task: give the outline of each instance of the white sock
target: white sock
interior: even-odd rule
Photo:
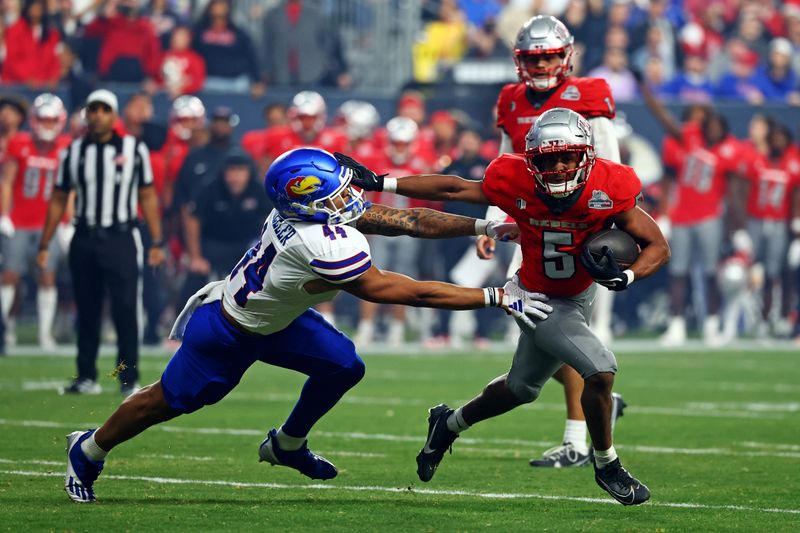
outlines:
[[[0,288],[0,309],[3,319],[7,322],[11,308],[14,302],[15,294],[15,285],[2,285]]]
[[[587,429],[585,421],[581,420],[577,420],[567,419],[565,423],[565,428],[562,442],[567,443],[571,443],[576,450],[584,455],[588,453],[588,447],[586,443],[587,435]]]
[[[459,433],[469,428],[471,426],[466,423],[463,417],[462,407],[459,407],[447,418],[446,423],[447,427],[450,431],[458,434]]]
[[[288,451],[294,451],[300,449],[307,440],[305,436],[301,437],[294,437],[285,433],[282,426],[277,430],[276,439],[278,441],[278,445],[281,450]]]
[[[609,449],[604,451],[594,450],[595,462],[598,468],[602,469],[610,463],[616,460],[618,456],[613,445]]]
[[[37,294],[37,310],[39,322],[39,336],[45,335],[48,337],[52,336],[52,332],[55,315],[57,307],[57,291],[55,287],[39,287]]]
[[[92,435],[81,443],[81,449],[90,460],[98,462],[104,460],[108,453],[108,452],[99,447],[95,440],[95,434],[93,431]]]

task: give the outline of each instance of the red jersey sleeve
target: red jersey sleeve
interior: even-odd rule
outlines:
[[[509,100],[514,96],[512,94],[517,84],[506,84],[501,90],[496,103],[497,115],[496,123],[497,127],[501,129],[508,134],[509,131],[506,125],[509,118],[508,116],[510,108]]]
[[[503,174],[508,174],[506,169],[513,158],[520,158],[521,156],[513,154],[503,154],[491,162],[484,173],[484,178],[481,184],[482,190],[485,195],[492,205],[499,207],[508,214],[512,208],[515,208],[515,198],[513,194],[507,190],[507,180],[502,179]]]
[[[565,84],[571,83],[578,88],[577,100],[569,101],[569,105],[563,105],[560,107],[566,107],[582,115],[587,118],[600,117],[605,117],[611,119],[615,118],[616,114],[616,105],[609,85],[604,79],[596,78],[577,78],[572,80],[568,79]],[[569,92],[569,88],[562,93],[562,100],[568,100],[567,95]]]
[[[609,195],[614,203],[613,208],[615,214],[627,211],[635,207],[638,197],[642,190],[641,182],[635,172],[631,167],[618,164],[613,165],[609,176],[608,187]]]
[[[11,138],[8,143],[6,151],[3,158],[4,161],[20,161],[22,157],[21,153],[22,147],[29,143],[29,138],[27,134],[19,133]]]

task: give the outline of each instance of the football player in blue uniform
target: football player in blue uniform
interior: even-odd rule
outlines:
[[[259,460],[293,468],[313,479],[329,479],[338,475],[335,465],[307,449],[307,436],[315,423],[339,401],[364,375],[364,364],[351,341],[313,309],[314,304],[331,300],[340,289],[372,302],[456,309],[470,309],[495,306],[534,327],[531,317],[543,320],[551,310],[544,295],[525,291],[511,281],[502,288],[471,289],[440,282],[421,282],[373,266],[365,233],[440,238],[469,235],[487,235],[504,240],[518,236],[516,225],[451,215],[428,209],[398,209],[368,204],[350,184],[355,172],[322,149],[301,148],[285,153],[274,161],[265,175],[265,188],[275,207],[266,219],[260,239],[243,257],[226,279],[211,283],[190,298],[176,322],[171,336],[184,340],[157,382],[128,397],[100,428],[68,434],[65,491],[74,502],[95,501],[94,485],[109,450],[156,424],[218,402],[236,386],[247,369],[257,361],[298,371],[308,376],[294,409],[280,428],[270,430],[259,447]]]

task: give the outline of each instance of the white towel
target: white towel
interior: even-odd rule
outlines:
[[[182,340],[187,323],[196,309],[201,306],[222,299],[225,284],[228,280],[225,279],[209,283],[191,296],[187,302],[183,309],[177,317],[168,337],[171,340]]]

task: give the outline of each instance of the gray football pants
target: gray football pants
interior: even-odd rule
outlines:
[[[575,296],[567,298],[552,298],[548,303],[555,309],[546,320],[536,321],[537,327],[532,331],[517,321],[522,331],[506,381],[509,388],[518,399],[526,403],[534,401],[539,395],[543,386],[562,365],[566,363],[574,368],[584,379],[601,372],[617,373],[617,366],[615,356],[595,335],[588,326],[588,322],[597,287],[593,283],[588,289]]]

